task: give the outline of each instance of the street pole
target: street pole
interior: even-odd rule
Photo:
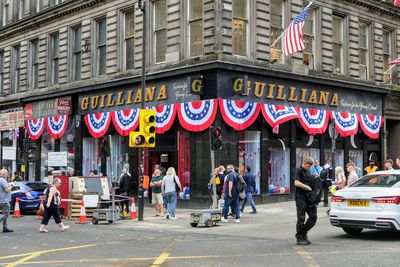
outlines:
[[[216,180],[217,174],[216,176],[214,169],[215,171],[215,154],[214,150],[210,150],[211,152],[210,157],[211,155],[211,171],[212,189],[212,201],[213,199],[212,209],[217,209],[218,207],[217,199],[216,184]]]
[[[147,13],[147,0],[138,0],[138,4],[143,14],[143,22],[142,45],[142,59],[141,82],[141,109],[145,109],[144,103],[145,99],[146,81],[146,38],[147,29],[146,31]],[[139,147],[138,152],[140,156],[139,167],[139,180],[138,215],[138,221],[143,221],[144,203],[144,191],[143,189],[144,173],[145,149]]]
[[[331,163],[333,177],[332,177],[334,182],[335,178],[335,158],[336,140],[336,133],[335,124],[335,120],[333,117],[331,124],[332,122],[332,126],[331,147],[332,156]]]

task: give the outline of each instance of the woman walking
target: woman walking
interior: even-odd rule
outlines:
[[[168,213],[167,218],[173,220],[177,219],[175,212],[177,201],[177,194],[181,189],[181,184],[179,179],[176,175],[175,169],[173,167],[169,167],[167,171],[165,177],[164,175],[163,182],[164,194],[166,199],[167,205],[167,209]]]
[[[56,177],[53,181],[52,185],[48,186],[44,192],[45,196],[46,196],[45,201],[46,205],[44,206],[45,214],[42,220],[39,230],[39,232],[43,233],[47,233],[48,231],[45,227],[47,226],[50,219],[53,215],[54,221],[55,219],[56,224],[58,224],[62,231],[64,231],[70,227],[66,226],[62,223],[60,215],[60,210],[59,206],[61,201],[60,193],[58,190],[61,184],[61,180],[57,178]]]
[[[337,190],[344,189],[342,188],[346,187],[346,179],[345,175],[344,170],[341,166],[337,166],[335,169],[336,175],[336,186]]]

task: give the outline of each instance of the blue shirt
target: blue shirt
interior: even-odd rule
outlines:
[[[322,167],[320,166],[317,167],[316,165],[313,165],[310,170],[311,174],[315,174],[319,175],[321,173]]]
[[[243,178],[247,186],[245,190],[247,194],[247,192],[254,193],[256,185],[255,178],[257,177],[253,174],[248,172],[244,174]]]
[[[231,181],[233,183],[231,193],[232,197],[236,197],[238,194],[236,187],[237,178],[237,174],[233,171],[229,173],[228,173],[226,177],[225,178],[225,183],[224,194],[225,198],[229,198],[228,191],[229,193],[229,182]]]
[[[11,201],[11,190],[10,192],[6,192],[5,189],[9,187],[7,180],[2,177],[0,177],[0,203],[7,203]]]

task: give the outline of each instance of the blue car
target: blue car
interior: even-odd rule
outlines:
[[[40,205],[40,201],[41,197],[44,197],[43,191],[46,189],[48,183],[27,181],[23,181],[21,182],[15,182],[12,188],[11,193],[12,200],[10,204],[12,212],[15,206],[16,198],[19,198],[20,210],[21,212],[26,211],[31,211],[38,210]]]

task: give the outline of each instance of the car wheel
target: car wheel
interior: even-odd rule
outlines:
[[[352,235],[356,235],[360,234],[363,230],[363,228],[356,228],[346,227],[342,227],[343,231],[347,233],[348,234]]]
[[[98,220],[97,218],[93,217],[92,220],[92,224],[93,224],[97,225],[99,221]]]
[[[198,225],[198,223],[191,223],[189,224],[193,227],[197,227]]]

